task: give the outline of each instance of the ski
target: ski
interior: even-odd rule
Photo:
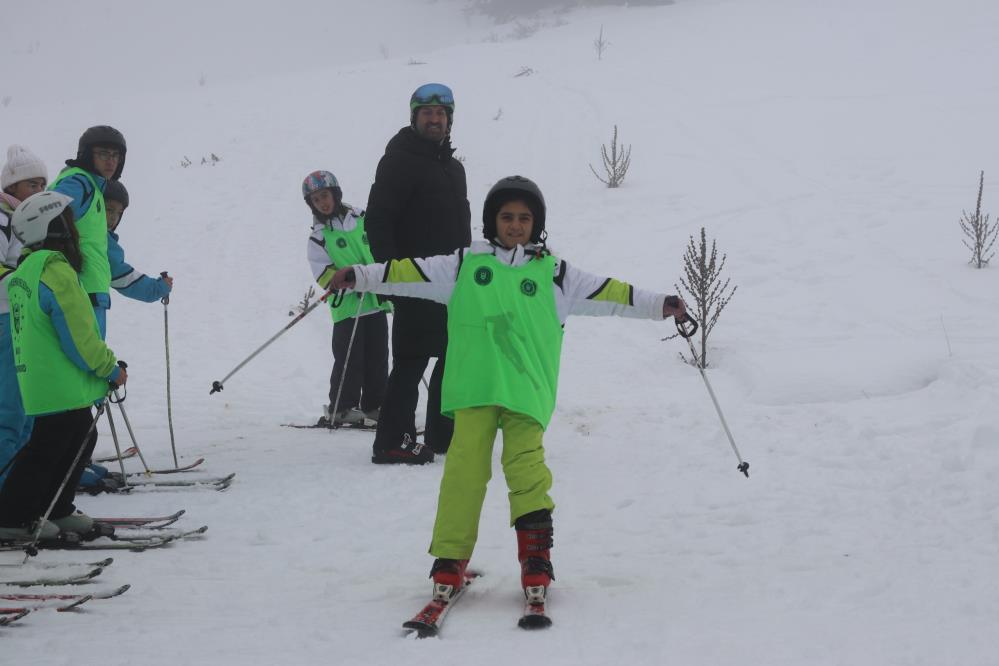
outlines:
[[[212,488],[216,490],[224,490],[230,486],[235,476],[235,472],[223,477],[215,477],[199,479],[189,479],[167,480],[144,479],[128,480],[128,486],[144,488],[165,488],[196,487],[200,486]]]
[[[4,566],[16,569],[28,568],[26,569],[50,569],[80,567],[84,567],[91,569],[95,567],[99,567],[103,568],[109,566],[114,562],[113,558],[109,557],[95,562],[80,563],[68,562],[39,562],[29,561],[25,563],[7,564],[0,564],[0,572]]]
[[[403,628],[408,630],[405,635],[420,638],[436,637],[439,633],[447,615],[466,590],[480,574],[466,571],[465,581],[461,588],[454,592],[446,599],[434,598],[418,613],[410,620],[403,623]]]
[[[183,509],[170,515],[165,516],[147,517],[106,517],[94,518],[94,522],[109,524],[117,528],[142,527],[150,529],[161,529],[170,525],[176,522],[186,513]]]
[[[329,424],[325,419],[321,419],[318,423],[310,425],[308,424],[295,424],[291,423],[285,424],[280,424],[284,427],[303,429],[320,429],[333,431],[334,430],[356,430],[373,432],[377,430],[377,425],[357,424],[348,424],[346,423],[334,425]]]
[[[150,474],[170,474],[187,471],[199,466],[205,462],[205,458],[199,458],[193,462],[185,466],[174,468],[169,468],[154,470],[150,470]]]
[[[76,538],[67,538],[63,536],[58,539],[39,541],[36,548],[42,549],[87,551],[92,550],[127,550],[137,552],[142,552],[150,549],[159,548],[186,537],[202,534],[207,530],[207,525],[195,530],[170,534],[140,535],[134,538],[115,536],[101,536],[91,540],[83,541]]]
[[[68,610],[90,600],[104,600],[120,596],[130,589],[130,585],[126,584],[111,590],[86,594],[40,593],[0,594],[0,600],[24,602],[46,602],[50,601],[77,602],[73,605],[57,606],[57,610]],[[27,604],[30,608],[33,604]],[[45,606],[36,606],[40,608]]]
[[[151,470],[148,472],[131,472],[127,474],[127,478],[132,479],[130,478],[148,477],[152,475],[166,475],[189,471],[204,462],[204,458],[200,458],[192,464],[186,466],[174,469],[167,469]]]
[[[158,531],[154,530],[147,533],[129,530],[109,537],[113,541],[142,542],[150,541],[155,542],[168,539],[173,541],[190,537],[203,535],[208,529],[208,525],[204,525],[196,529],[186,530]]]
[[[133,446],[122,452],[120,459],[124,460],[136,456],[139,452],[137,448]],[[119,460],[117,455],[100,458],[93,458],[91,462],[98,463],[104,463],[115,462]]]
[[[73,585],[85,583],[103,573],[103,567],[97,567],[82,574],[74,575],[41,577],[30,579],[0,580],[0,584],[22,587],[43,586],[54,586]]]
[[[4,608],[0,608],[0,613],[14,613],[48,609],[53,609],[59,612],[64,612],[72,610],[81,606],[93,598],[91,595],[81,595],[71,600],[25,600],[29,602],[18,607]]]
[[[339,430],[352,430],[374,432],[377,430],[377,423],[351,424],[346,423],[334,425],[329,424],[323,417],[316,424],[306,424],[284,423],[280,426],[299,429],[319,429],[332,431]],[[416,430],[417,437],[424,434],[424,429],[420,428]]]
[[[25,609],[18,609],[18,611],[12,614],[3,614],[0,618],[0,626],[6,626],[19,620],[29,614],[31,610]],[[0,613],[2,613],[4,609],[0,609]]]

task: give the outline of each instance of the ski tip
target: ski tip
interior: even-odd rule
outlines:
[[[520,618],[518,622],[518,626],[524,629],[532,630],[549,628],[552,624],[552,620],[547,615],[533,614],[529,614]]]
[[[87,602],[93,599],[94,595],[85,595],[68,604],[57,608],[57,612],[65,612],[74,611]]]
[[[29,609],[23,609],[16,613],[0,617],[0,626],[6,626],[10,624],[19,620],[27,615],[31,612]]]
[[[404,623],[403,628],[407,630],[406,636],[410,638],[415,638],[420,639],[436,637],[439,633],[439,629],[437,626],[411,620]]]

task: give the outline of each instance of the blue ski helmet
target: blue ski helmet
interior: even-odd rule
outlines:
[[[449,127],[452,121],[455,105],[453,92],[448,86],[438,83],[427,83],[417,88],[412,94],[410,100],[411,124],[415,125],[415,118],[418,108],[425,106],[439,105],[445,108],[448,117]]]

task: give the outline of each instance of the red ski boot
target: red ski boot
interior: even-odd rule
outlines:
[[[446,601],[451,599],[465,584],[468,560],[460,560],[439,558],[434,561],[430,575],[434,583],[433,598],[439,600]]]
[[[547,510],[538,510],[520,517],[515,522],[518,544],[518,556],[522,569],[521,581],[528,603],[544,602],[547,589],[554,577],[550,556],[550,550],[553,544],[553,531],[551,513]]]

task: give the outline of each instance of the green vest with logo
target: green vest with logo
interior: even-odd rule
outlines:
[[[65,272],[76,288],[80,288],[76,273],[62,254],[49,250],[39,250],[28,255],[7,282],[7,289],[11,305],[11,328],[16,374],[26,415],[36,415],[64,411],[89,406],[104,396],[108,389],[108,382],[82,370],[69,359],[61,348],[57,331],[39,304],[39,287],[43,270],[48,266],[50,272]],[[94,330],[98,333],[96,317],[93,321]]]
[[[80,281],[87,294],[110,293],[111,273],[107,253],[108,244],[107,239],[108,233],[104,197],[93,176],[84,169],[74,167],[63,170],[49,188],[54,190],[56,185],[67,178],[80,175],[86,179],[95,191],[89,207],[83,217],[74,221],[80,237],[80,247],[83,258],[83,269],[80,275]]]
[[[465,255],[448,306],[448,345],[442,391],[442,414],[453,418],[454,411],[475,406],[498,405],[533,418],[546,428],[554,411],[563,333],[556,309],[553,280],[556,259],[549,255],[520,266],[511,266],[499,261],[491,254]]]
[[[332,228],[328,226],[322,229],[327,253],[331,261],[338,269],[357,264],[368,264],[375,263],[369,247],[368,240],[364,227],[364,216],[358,216],[354,229],[347,231]],[[377,310],[391,311],[391,304],[380,304],[375,294],[363,294],[364,304],[360,304],[361,295],[355,292],[347,292],[338,304],[334,305],[332,296],[328,300],[334,323]]]

